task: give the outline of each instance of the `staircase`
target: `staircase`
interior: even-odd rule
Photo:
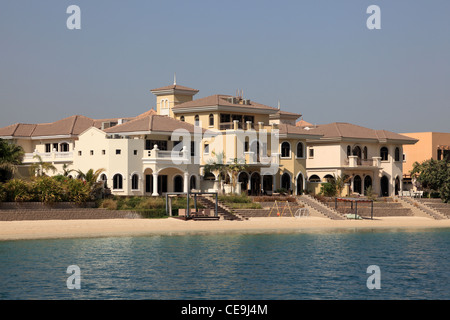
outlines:
[[[341,220],[345,219],[344,216],[333,208],[321,202],[309,195],[302,195],[297,197],[297,201],[301,204],[308,208],[311,211],[317,213],[322,216],[324,216],[333,220]]]
[[[233,220],[237,221],[248,220],[248,218],[245,218],[236,213],[225,205],[219,201],[218,202],[218,215],[221,219],[226,220]],[[204,195],[198,195],[197,197],[197,201],[202,204],[205,208],[210,209],[214,212],[215,208],[215,200],[213,197]]]
[[[415,199],[407,197],[399,197],[398,200],[402,203],[411,208],[411,210],[416,211],[416,215],[424,215],[428,217],[430,217],[437,220],[448,219],[448,217],[429,205],[425,202],[420,201],[419,199]]]
[[[445,203],[439,198],[420,198],[418,199],[414,199],[417,200],[422,204],[435,210],[444,216],[447,220],[450,216],[450,203]]]

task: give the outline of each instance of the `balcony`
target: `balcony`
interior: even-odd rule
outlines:
[[[344,167],[355,168],[365,167],[372,168],[379,168],[381,164],[381,157],[372,157],[372,159],[367,159],[367,160],[359,158],[358,156],[350,156],[344,160]]]
[[[184,148],[180,151],[175,151],[159,150],[156,144],[152,150],[144,150],[143,158],[142,160],[146,163],[167,162],[171,162],[175,164],[188,163],[191,161],[190,152]]]
[[[36,156],[40,157],[42,161],[47,162],[69,162],[73,161],[73,152],[60,152],[52,151],[54,152],[49,152],[41,153],[37,152],[31,153],[25,153],[24,155],[23,162],[24,164],[31,163],[35,163],[40,161],[38,160]]]

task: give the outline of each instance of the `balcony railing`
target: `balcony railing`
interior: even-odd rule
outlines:
[[[344,166],[351,167],[365,167],[363,166],[372,167],[379,167],[380,165],[380,157],[374,157],[371,159],[362,159],[356,156],[350,156],[344,160]]]
[[[50,152],[40,153],[36,152],[32,153],[25,153],[24,155],[23,162],[26,163],[32,163],[40,161],[34,156],[38,156],[40,157],[42,161],[46,162],[47,161],[72,161],[73,159],[73,152],[59,152],[53,151],[55,152]]]

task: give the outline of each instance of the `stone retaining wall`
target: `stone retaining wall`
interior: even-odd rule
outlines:
[[[89,203],[83,208],[74,203],[58,203],[54,205],[46,205],[42,203],[0,203],[0,221],[40,220],[66,220],[89,219],[138,219],[143,217],[140,214],[132,211],[114,210],[100,209],[94,208],[94,203]]]

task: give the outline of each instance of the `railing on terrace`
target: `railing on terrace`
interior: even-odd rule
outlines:
[[[40,157],[42,161],[49,161],[60,160],[64,160],[73,159],[73,152],[49,152],[41,153],[36,152],[32,153],[25,153],[24,156],[23,161],[26,162],[36,162],[39,160],[34,156],[38,156]]]

